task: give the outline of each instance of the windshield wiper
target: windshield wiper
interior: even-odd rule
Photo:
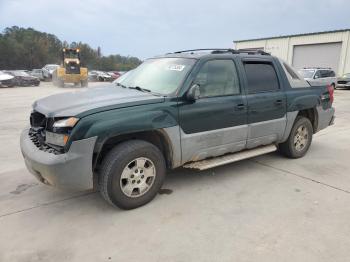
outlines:
[[[145,92],[152,93],[152,91],[148,89],[142,88],[138,86],[130,86],[127,88],[131,89],[135,89],[139,91]]]
[[[116,83],[116,86],[121,86],[119,87],[128,88],[126,86],[120,83]]]

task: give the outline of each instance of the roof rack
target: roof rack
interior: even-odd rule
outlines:
[[[215,48],[205,48],[201,49],[195,49],[185,50],[173,52],[173,54],[188,53],[188,52],[192,53],[200,51],[212,51],[209,53],[214,54],[221,54],[226,53],[239,54],[243,53],[253,55],[270,55],[270,53],[268,53],[262,50],[244,49],[233,49]],[[167,53],[170,54],[172,53]]]
[[[332,68],[330,67],[303,67],[303,69],[327,69],[332,70]]]

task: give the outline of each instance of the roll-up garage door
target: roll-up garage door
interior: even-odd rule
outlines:
[[[335,43],[316,44],[302,45],[295,45],[293,51],[293,66],[298,69],[305,67],[330,67],[336,72],[338,71],[338,67],[340,59],[341,48],[342,44],[340,41]]]

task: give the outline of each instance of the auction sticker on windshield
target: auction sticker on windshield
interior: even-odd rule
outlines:
[[[185,65],[168,65],[166,69],[168,70],[179,71],[183,71],[183,70],[185,67]]]

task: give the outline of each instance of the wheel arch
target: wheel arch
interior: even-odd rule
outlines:
[[[318,113],[316,108],[310,108],[308,109],[304,109],[299,111],[297,116],[302,116],[310,120],[311,123],[313,128],[313,133],[316,133],[318,128]]]
[[[101,143],[96,145],[94,152],[93,161],[92,165],[94,171],[98,170],[104,156],[114,147],[120,143],[130,140],[137,140],[135,139],[146,141],[156,146],[162,153],[165,159],[167,167],[170,169],[175,167],[174,158],[174,146],[171,139],[165,129],[155,129],[157,130],[143,131],[130,133],[111,136],[107,138]]]

